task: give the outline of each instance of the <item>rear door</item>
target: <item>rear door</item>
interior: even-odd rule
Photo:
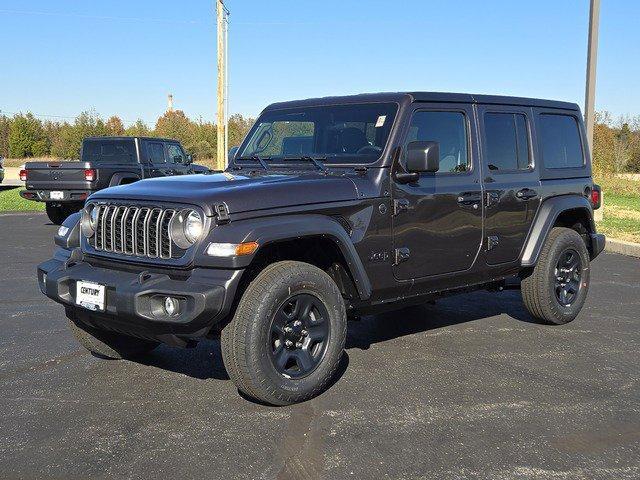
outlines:
[[[407,145],[413,141],[434,141],[440,144],[440,170],[435,173],[422,173],[417,181],[406,184],[395,182],[392,187],[394,204],[393,233],[395,254],[394,275],[398,280],[407,280],[454,272],[462,272],[472,267],[482,245],[482,191],[476,143],[470,140],[476,137],[472,105],[429,104],[415,107],[409,124],[405,130],[400,163],[404,166]]]
[[[494,265],[511,262],[518,259],[528,233],[540,203],[539,189],[541,184],[534,160],[535,149],[533,139],[535,135],[532,109],[525,107],[518,107],[487,105],[478,105],[478,116],[482,141],[482,155],[483,161],[486,210],[485,215],[485,247],[487,251],[487,264]]]

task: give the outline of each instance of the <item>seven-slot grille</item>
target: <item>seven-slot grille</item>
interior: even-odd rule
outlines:
[[[142,206],[104,205],[100,204],[93,207],[98,209],[97,224],[95,234],[89,241],[95,250],[141,257],[169,259],[179,257],[182,252],[173,246],[169,232],[170,222],[177,212],[176,210]]]

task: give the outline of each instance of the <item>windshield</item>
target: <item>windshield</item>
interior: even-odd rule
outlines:
[[[135,143],[133,139],[125,139],[121,140],[85,140],[83,143],[81,158],[82,161],[93,162],[124,163],[136,163],[137,159],[136,152]]]
[[[272,160],[310,156],[319,158],[329,163],[371,163],[379,158],[386,144],[397,110],[397,105],[392,103],[375,103],[368,104],[332,105],[294,108],[290,109],[266,111],[258,119],[252,128],[238,156],[240,160],[257,156],[267,161]]]

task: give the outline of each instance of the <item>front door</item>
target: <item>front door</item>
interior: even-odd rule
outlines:
[[[175,166],[173,162],[169,163],[167,160],[164,143],[160,141],[150,141],[146,143],[147,149],[147,157],[149,160],[149,177],[160,177],[173,175]]]
[[[192,173],[190,166],[186,164],[187,160],[186,156],[180,145],[176,143],[166,143],[167,153],[167,159],[172,165],[176,174],[185,174]]]
[[[482,134],[482,154],[485,174],[484,183],[486,194],[485,230],[487,255],[487,264],[494,265],[517,261],[540,203],[539,191],[540,183],[534,160],[534,150],[532,146],[532,112],[530,108],[523,108],[503,106],[480,106],[478,108],[479,123]]]
[[[440,170],[435,173],[422,173],[417,181],[406,184],[394,182],[393,187],[394,214],[393,225],[395,258],[394,273],[397,280],[406,280],[454,272],[462,272],[472,267],[482,245],[482,229],[483,199],[476,143],[470,140],[476,137],[472,105],[453,106],[449,104],[437,105],[430,104],[424,107],[416,107],[407,126],[400,156],[400,163],[404,165],[407,145],[413,141],[433,141],[439,143],[440,157]]]

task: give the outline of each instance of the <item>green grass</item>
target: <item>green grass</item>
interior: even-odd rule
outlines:
[[[625,194],[608,193],[605,190],[604,199],[604,221],[598,222],[597,227],[600,232],[612,238],[640,243],[640,195],[629,194],[629,189],[622,190]]]
[[[38,211],[45,211],[45,204],[40,202],[36,202],[23,199],[19,194],[21,187],[9,189],[0,191],[0,212]]]

